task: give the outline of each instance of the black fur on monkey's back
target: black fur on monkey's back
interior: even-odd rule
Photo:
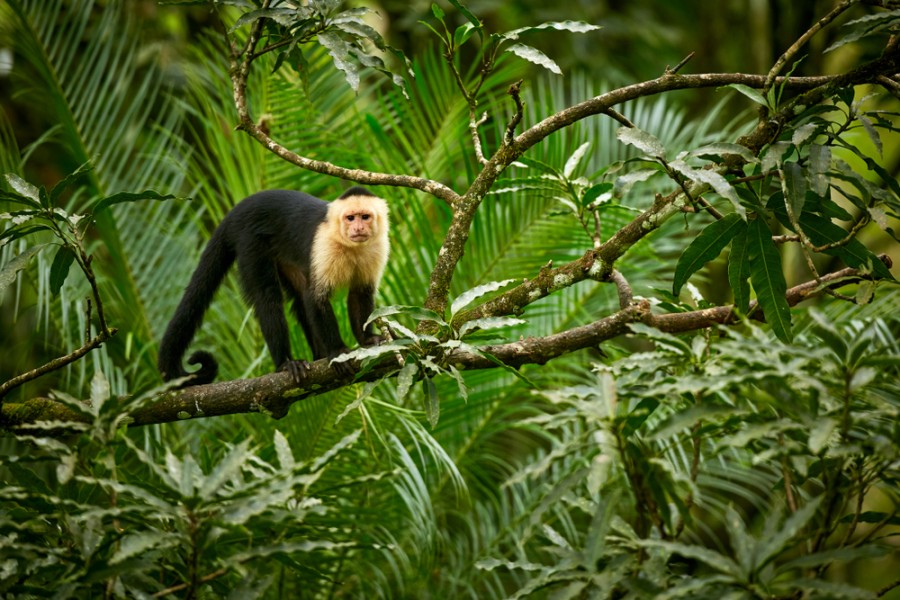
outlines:
[[[213,233],[204,250],[182,298],[160,344],[158,366],[165,380],[188,376],[182,365],[182,358],[200,326],[214,295],[233,263],[238,259],[243,290],[256,289],[262,285],[278,285],[278,273],[257,273],[255,269],[240,266],[287,261],[299,265],[308,276],[311,247],[316,230],[325,219],[329,203],[302,192],[286,190],[268,190],[251,195],[236,205],[226,216]],[[188,363],[201,366],[192,376],[189,386],[213,382],[219,365],[209,352],[199,351],[189,356]],[[364,188],[353,187],[340,197],[373,195]],[[287,347],[274,349],[288,357],[291,349]]]

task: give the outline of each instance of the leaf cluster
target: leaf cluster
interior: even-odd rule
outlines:
[[[405,84],[402,76],[392,71],[382,58],[381,53],[390,53],[408,68],[406,59],[402,52],[388,45],[381,34],[364,20],[376,11],[368,7],[356,7],[344,10],[340,0],[312,0],[308,2],[269,6],[270,2],[263,2],[261,6],[246,0],[237,3],[244,12],[236,19],[229,32],[233,33],[242,28],[260,26],[265,42],[262,48],[254,49],[251,61],[270,52],[276,54],[273,72],[286,63],[307,79],[309,70],[308,51],[303,48],[312,41],[328,50],[336,68],[344,73],[347,84],[355,91],[359,91],[362,69],[372,69],[388,76],[394,84],[402,88]]]
[[[49,592],[70,597],[111,593],[116,596],[195,595],[205,588],[217,594],[237,593],[256,598],[273,588],[278,570],[295,571],[329,585],[321,566],[351,548],[372,547],[372,532],[335,518],[340,509],[342,489],[375,484],[390,473],[372,473],[323,486],[319,483],[328,468],[353,455],[361,432],[349,433],[322,454],[308,460],[298,460],[286,437],[276,430],[268,460],[248,438],[204,454],[202,467],[192,454],[142,446],[123,430],[131,412],[155,400],[160,388],[133,399],[111,397],[109,383],[98,373],[93,380],[89,404],[56,392],[53,398],[79,416],[80,421],[43,421],[20,431],[21,453],[7,458],[0,470],[0,592],[41,596]]]
[[[490,553],[476,565],[490,574],[522,574],[513,597],[525,597],[539,590],[563,597],[615,597],[626,590],[656,597],[707,597],[728,592],[751,598],[782,597],[812,589],[825,597],[873,597],[869,591],[823,578],[830,566],[887,556],[898,517],[896,417],[900,404],[896,379],[900,362],[896,340],[897,321],[872,321],[838,329],[818,315],[812,328],[792,345],[772,341],[755,326],[744,335],[728,329],[720,339],[699,335],[685,339],[636,326],[635,334],[655,341],[654,349],[597,369],[594,379],[575,386],[542,392],[557,409],[521,423],[552,433],[554,442],[505,483],[511,491],[521,484],[542,489],[539,503],[529,507],[529,516],[499,545],[509,549],[503,556]],[[875,489],[888,497],[886,508],[871,512],[862,501]],[[728,542],[708,544],[709,534]]]

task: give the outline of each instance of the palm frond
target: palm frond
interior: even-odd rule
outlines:
[[[164,93],[160,71],[154,64],[138,69],[141,40],[136,19],[119,2],[97,7],[91,2],[13,0],[9,5],[16,18],[14,37],[17,49],[36,75],[27,79],[22,94],[43,98],[40,105],[48,108],[47,120],[56,124],[44,142],[54,144],[72,169],[89,161],[94,168],[87,180],[87,194],[75,194],[73,203],[121,191],[134,191],[151,188],[169,192],[181,189],[183,178],[179,164],[187,149],[171,132],[180,128],[181,113]],[[174,203],[164,203],[151,207],[122,207],[98,214],[96,222],[103,244],[94,246],[103,294],[108,298],[109,321],[124,332],[110,345],[120,360],[138,357],[132,368],[149,374],[153,368],[151,319],[146,306],[155,304],[165,286],[152,284],[159,281],[153,254],[146,250],[158,242],[160,226],[180,217]],[[70,318],[58,321],[62,347],[73,347],[82,334]],[[39,290],[41,306],[50,307],[49,294]],[[42,272],[49,266],[46,260],[38,264]],[[43,291],[44,276],[36,278]],[[126,358],[126,348],[136,351]],[[53,311],[57,318],[68,313]]]

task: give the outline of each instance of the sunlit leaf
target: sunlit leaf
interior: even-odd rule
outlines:
[[[537,65],[541,66],[553,73],[559,75],[563,75],[560,67],[551,59],[539,50],[533,47],[522,44],[514,44],[504,49],[504,50]]]

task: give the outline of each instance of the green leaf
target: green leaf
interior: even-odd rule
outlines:
[[[710,185],[718,194],[727,199],[732,203],[737,213],[742,219],[746,219],[746,212],[735,189],[724,176],[712,169],[695,169],[683,161],[677,159],[669,163],[670,167],[683,175],[693,182]]]
[[[782,187],[785,198],[793,213],[795,218],[799,218],[802,214],[806,197],[806,192],[808,188],[807,181],[803,168],[798,162],[788,162],[783,165],[783,170],[784,178],[782,182]]]
[[[445,14],[441,7],[436,3],[432,3],[431,8],[433,14],[436,19],[443,21]]]
[[[146,200],[158,200],[181,199],[172,194],[161,194],[152,190],[144,190],[146,191],[136,193],[132,192],[121,192],[104,198],[100,200],[95,204],[92,212],[95,215],[105,209],[116,204]]]
[[[457,28],[454,33],[454,44],[457,48],[466,43],[471,36],[478,28],[471,23],[467,22]]]
[[[635,127],[622,127],[617,130],[616,135],[617,139],[623,143],[634,146],[640,150],[645,154],[652,157],[665,158],[665,147],[659,139],[647,132]]]
[[[746,315],[749,309],[750,292],[749,288],[750,266],[748,239],[748,229],[746,228],[733,238],[728,261],[728,280],[734,296],[735,309],[740,313]]]
[[[276,429],[274,434],[273,443],[278,459],[279,465],[283,471],[288,471],[293,470],[296,464],[292,450],[288,441],[282,432]]]
[[[1,298],[6,288],[14,282],[19,271],[25,269],[33,256],[49,244],[44,244],[37,246],[27,248],[0,269],[0,296]]]
[[[41,231],[50,231],[56,234],[56,232],[48,225],[40,223],[33,225],[26,225],[11,227],[0,234],[0,246],[2,246],[16,240]]]
[[[864,268],[871,267],[874,274],[884,279],[893,280],[894,278],[890,271],[881,260],[857,239],[853,239],[843,245],[825,250],[825,254],[839,257],[848,266],[856,268]],[[811,213],[804,213],[799,222],[800,226],[815,246],[824,246],[847,238],[848,232],[828,219]]]
[[[649,539],[636,540],[640,546],[661,548],[671,554],[676,554],[702,562],[718,572],[730,575],[738,580],[741,576],[741,568],[730,557],[702,546]]]
[[[734,89],[758,104],[768,107],[769,105],[768,101],[761,93],[746,85],[742,84],[731,84],[724,86]]]
[[[250,439],[245,439],[231,449],[227,455],[218,462],[212,472],[202,480],[198,495],[204,499],[211,499],[220,489],[224,484],[239,474],[244,465],[252,455],[248,450]],[[191,488],[185,486],[183,490],[185,494]],[[184,466],[187,467],[188,462],[186,458]],[[186,467],[185,473],[189,471]]]
[[[512,317],[485,317],[466,322],[459,330],[459,338],[463,338],[468,333],[478,330],[484,330],[510,327],[527,323],[524,319]]]
[[[827,197],[830,184],[830,180],[828,173],[831,167],[831,163],[832,155],[830,147],[819,144],[812,144],[809,148],[809,171],[810,187],[815,194],[821,197]]]
[[[49,280],[51,293],[53,296],[57,296],[69,273],[71,266],[75,259],[75,254],[73,250],[67,246],[60,246],[55,256],[51,267]]]
[[[533,47],[522,44],[514,44],[503,51],[509,52],[532,63],[543,67],[555,74],[562,75],[560,67],[551,59],[539,50]]]
[[[436,428],[440,415],[440,401],[438,396],[437,389],[431,377],[425,376],[423,380],[424,401],[426,417],[432,429]]]
[[[735,155],[739,156],[748,163],[753,163],[758,162],[757,157],[745,146],[739,144],[729,143],[714,143],[690,151],[685,154],[683,158],[694,157],[708,159],[713,157],[722,158],[728,155]]]
[[[516,281],[512,279],[490,282],[476,287],[466,291],[459,295],[451,304],[451,315],[454,315],[474,300],[484,295],[501,289]]]
[[[146,531],[137,533],[125,535],[120,539],[115,551],[109,560],[110,565],[114,565],[132,557],[144,555],[150,550],[161,546],[166,547],[171,547],[183,543],[181,537],[174,533],[168,533],[164,531]]]
[[[466,7],[462,3],[457,0],[449,0],[450,4],[452,5],[460,11],[470,23],[479,29],[479,35],[481,35],[481,31],[482,24],[480,20]]]
[[[42,206],[39,189],[35,186],[13,173],[8,173],[6,176],[7,181],[14,191],[20,195],[33,201],[34,205],[39,207]]]
[[[36,210],[35,211],[35,215],[43,208],[39,201],[35,201],[29,197],[14,193],[7,192],[4,190],[0,189],[0,201],[4,201],[23,205]]]
[[[516,40],[523,34],[548,29],[553,29],[559,31],[566,31],[574,33],[585,33],[601,29],[601,26],[592,25],[582,21],[573,21],[569,20],[558,22],[547,22],[534,26],[530,26],[521,28],[500,34],[496,36],[503,40]]]
[[[326,31],[318,34],[317,38],[320,44],[328,50],[331,57],[336,68],[344,73],[346,82],[354,92],[358,92],[360,81],[359,64],[353,59],[352,46],[335,33]]]
[[[683,286],[691,276],[708,262],[716,258],[734,237],[746,230],[747,224],[738,214],[732,213],[719,220],[714,222],[705,228],[689,245],[680,256],[675,271],[673,286],[673,294],[677,296]]]
[[[567,179],[571,178],[580,163],[586,154],[591,144],[590,142],[585,142],[579,146],[567,160],[563,170],[563,176]]]
[[[414,382],[419,370],[418,364],[412,360],[407,360],[406,364],[401,369],[397,377],[397,395],[400,400],[405,400]]]
[[[614,184],[610,182],[604,182],[592,186],[585,191],[580,203],[584,207],[589,206],[603,194],[613,192]]]
[[[62,193],[73,184],[82,178],[93,169],[91,163],[84,163],[75,170],[60,181],[51,189],[49,197],[48,207],[56,206]]]
[[[776,558],[786,547],[790,541],[799,535],[801,531],[812,518],[821,502],[821,496],[810,501],[789,516],[779,528],[775,529],[774,535],[765,540],[759,551],[756,567],[760,568]]]
[[[751,281],[766,319],[776,336],[784,342],[789,343],[792,339],[790,307],[785,297],[787,287],[778,250],[773,241],[770,229],[762,218],[757,218],[750,223],[748,229],[748,244],[750,260],[750,273]]]

